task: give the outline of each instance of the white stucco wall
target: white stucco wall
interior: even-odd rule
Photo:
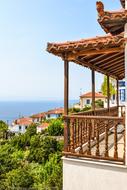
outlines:
[[[14,126],[10,126],[9,129],[11,132],[18,133],[22,133],[22,134],[26,132],[26,126],[24,125],[13,125]],[[19,130],[19,126],[22,128],[20,129]]]
[[[77,159],[75,159],[63,158],[63,190],[127,190],[127,167],[123,166],[112,165],[107,163],[108,164],[94,162],[90,161],[85,161]]]

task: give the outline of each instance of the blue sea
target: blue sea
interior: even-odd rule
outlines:
[[[35,114],[41,112],[48,111],[48,110],[60,107],[63,107],[63,102],[62,100],[60,101],[28,101],[4,101],[0,102],[0,120],[2,120],[10,124],[14,119],[24,116],[29,116],[33,114]],[[70,100],[69,104],[71,105],[69,106],[73,106],[74,103],[79,102],[75,100]]]

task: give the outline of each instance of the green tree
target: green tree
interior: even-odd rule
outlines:
[[[6,190],[21,189],[25,188],[26,189],[31,188],[33,184],[34,180],[33,182],[33,178],[30,174],[30,170],[28,166],[23,166],[25,167],[21,167],[17,169],[15,169],[11,171],[6,174],[6,178],[3,184],[5,184],[2,186],[4,186]]]
[[[101,86],[101,90],[104,96],[107,96],[107,75],[106,77],[105,75],[104,80]],[[111,96],[116,94],[115,85],[113,83],[113,79],[111,79],[109,84],[110,94],[110,98]]]
[[[28,134],[30,136],[37,134],[36,133],[37,124],[34,123],[30,125],[27,129],[26,134]]]
[[[6,138],[7,130],[8,130],[8,126],[4,121],[0,120],[0,138],[4,138],[2,139]]]
[[[64,128],[62,120],[58,119],[54,120],[52,120],[49,124],[49,126],[47,130],[49,135],[54,136],[59,136],[63,135]]]

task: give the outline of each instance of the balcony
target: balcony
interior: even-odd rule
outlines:
[[[64,151],[63,153],[66,157],[75,158],[84,158],[105,161],[105,160],[115,162],[113,163],[124,164],[125,162],[125,120],[124,116],[125,108],[124,106],[121,106],[117,107],[112,107],[109,109],[103,109],[81,113],[70,115],[64,116],[65,124],[65,137],[64,135],[65,141]]]

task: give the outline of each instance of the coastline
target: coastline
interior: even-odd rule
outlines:
[[[36,114],[42,112],[47,111],[51,109],[62,107],[63,107],[63,100],[52,100],[54,101],[48,100],[45,100],[41,101],[0,101],[0,120],[2,120],[8,123],[9,124],[15,119],[24,116],[29,116],[33,114]],[[79,101],[77,100],[70,100],[69,103],[70,107],[75,103]]]

